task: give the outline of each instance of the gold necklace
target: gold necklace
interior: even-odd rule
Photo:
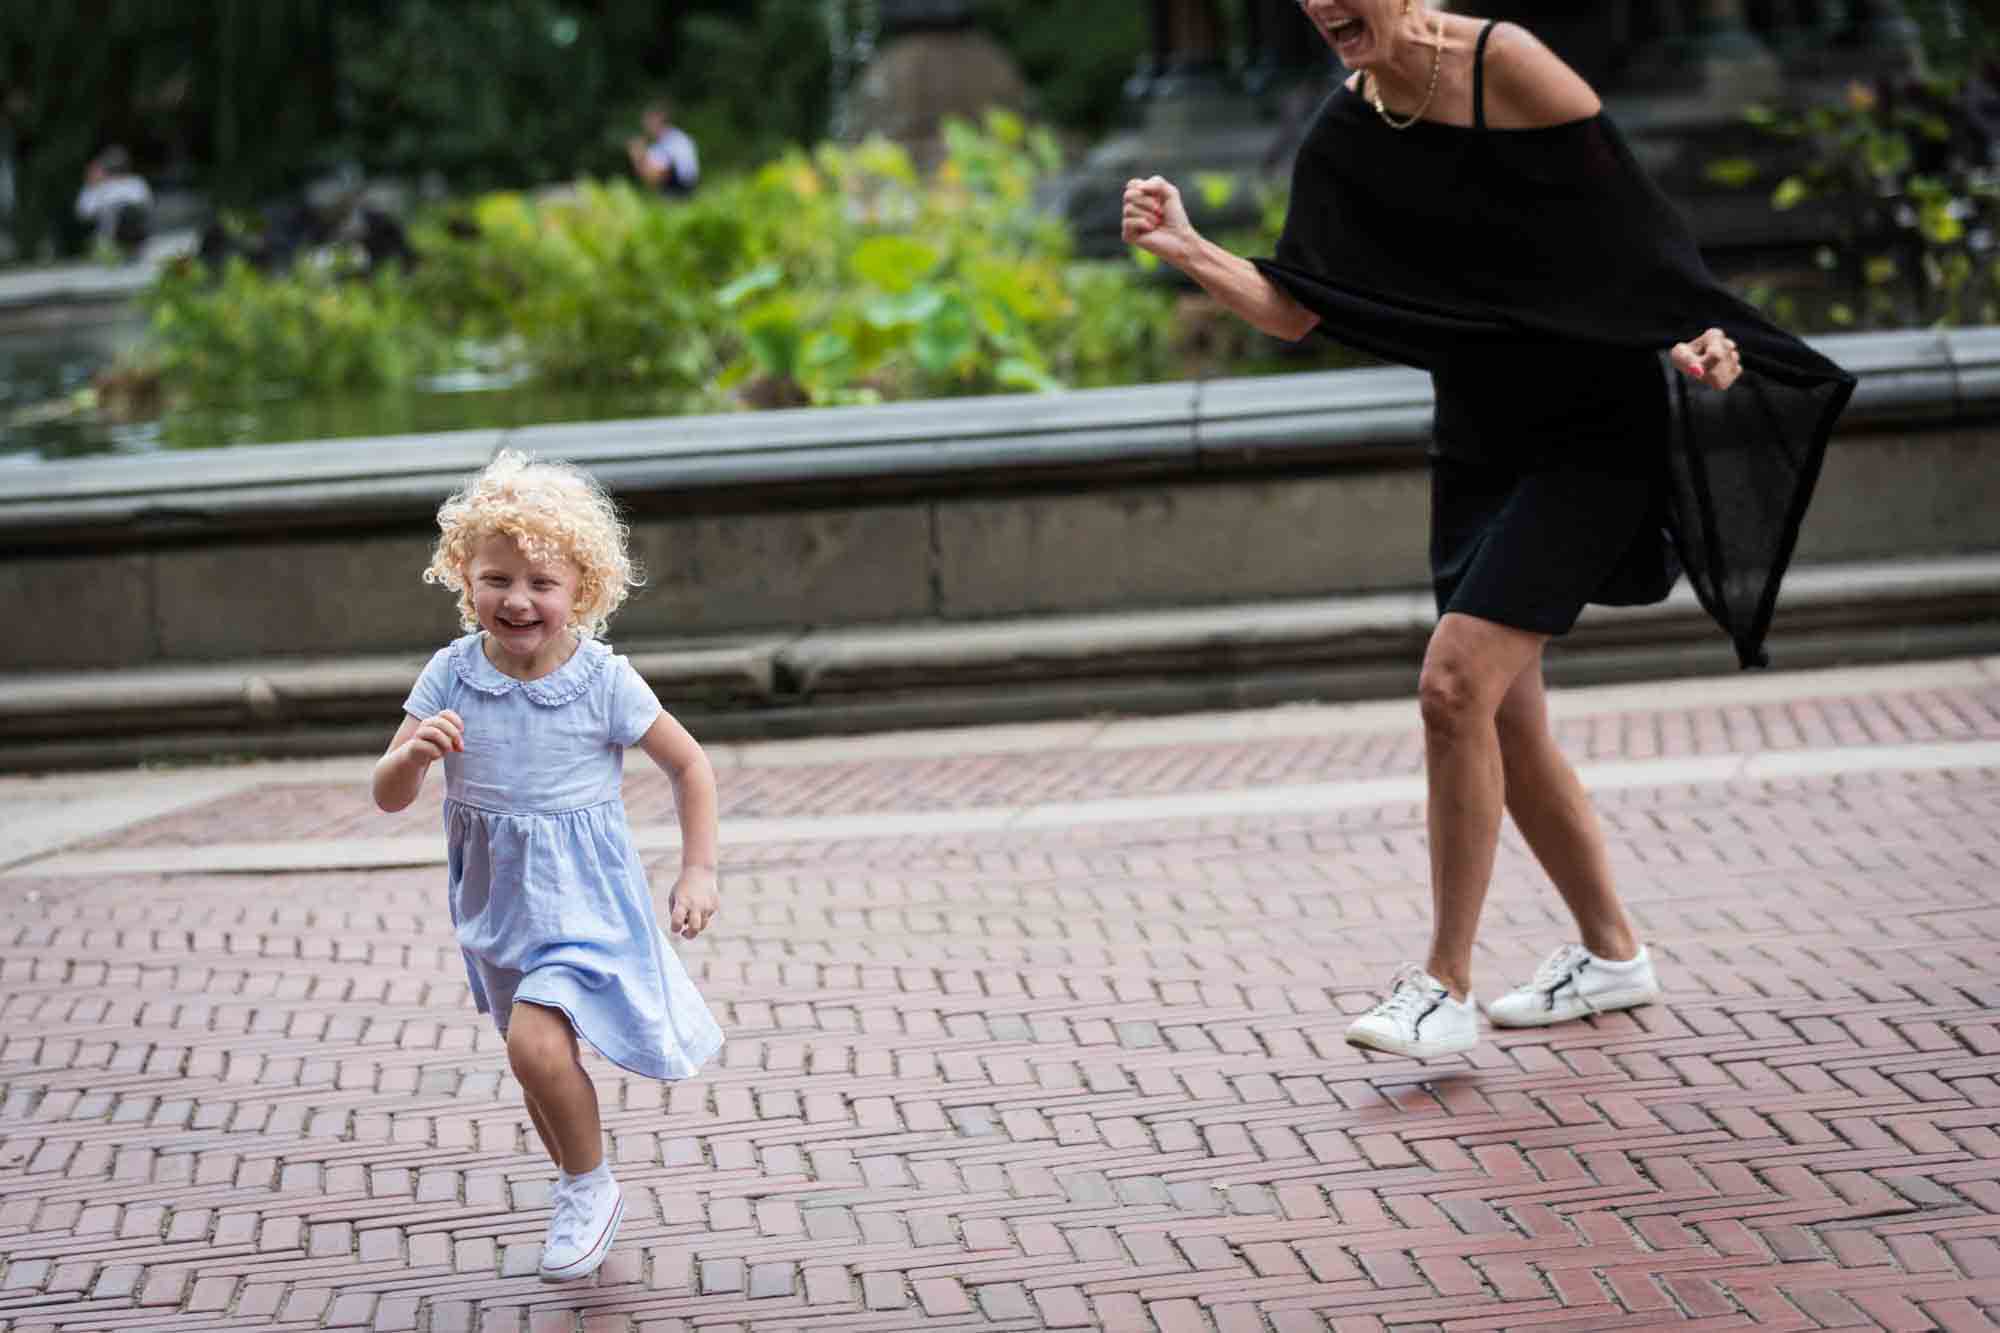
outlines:
[[[1432,102],[1438,89],[1443,47],[1443,21],[1441,13],[1436,16],[1434,58],[1428,90],[1422,102],[1408,118],[1399,122],[1385,106],[1381,96],[1379,78],[1371,75],[1369,79],[1371,104],[1386,125],[1395,130],[1407,130],[1419,121]]]

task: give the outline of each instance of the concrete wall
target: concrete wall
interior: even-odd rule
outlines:
[[[503,443],[574,459],[604,477],[632,509],[635,551],[652,576],[613,626],[621,640],[663,641],[825,627],[1133,610],[1421,588],[1426,584],[1428,379],[1411,371],[1384,370],[998,399],[222,450],[209,454],[40,465],[0,478],[0,593],[33,631],[0,645],[0,673],[421,651],[456,632],[451,596],[421,582],[437,500]],[[2000,550],[2000,453],[1987,424],[2000,415],[2000,330],[1824,339],[1823,349],[1862,375],[1862,387],[1835,443],[1799,549],[1802,564]]]

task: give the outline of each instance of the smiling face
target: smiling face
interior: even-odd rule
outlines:
[[[1300,0],[1302,9],[1324,39],[1349,69],[1365,69],[1384,62],[1394,55],[1402,39],[1407,10],[1414,12],[1403,0]]]
[[[562,664],[574,647],[571,619],[580,578],[578,567],[566,559],[544,564],[531,561],[511,536],[493,533],[476,545],[468,572],[476,617],[488,636],[489,657],[507,673],[526,678],[542,675]]]

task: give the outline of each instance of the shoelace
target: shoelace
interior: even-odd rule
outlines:
[[[1399,1022],[1414,1022],[1435,998],[1435,990],[1427,985],[1424,970],[1416,964],[1405,964],[1394,973],[1389,994],[1370,1011],[1371,1016],[1379,1016]]]
[[[1587,958],[1587,950],[1574,943],[1562,946],[1539,966],[1529,986],[1530,989],[1544,994],[1549,1003],[1553,1003],[1555,993],[1564,984],[1571,981],[1579,963]]]
[[[580,1234],[587,1219],[587,1212],[580,1197],[581,1190],[557,1188],[550,1232],[551,1247],[580,1243]]]

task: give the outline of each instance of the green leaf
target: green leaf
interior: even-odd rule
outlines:
[[[985,114],[985,127],[988,133],[1004,144],[1011,146],[1021,145],[1026,135],[1026,125],[1023,119],[1016,113],[1001,107],[991,107]]]
[[[944,303],[919,330],[912,344],[913,351],[920,367],[933,374],[946,374],[971,355],[976,348],[976,337],[968,309],[960,299],[952,298]]]
[[[799,304],[794,300],[778,299],[757,307],[746,315],[743,328],[744,342],[761,367],[768,373],[780,376],[794,376],[804,335]]]
[[[1054,392],[1062,390],[1064,386],[1042,368],[1023,358],[1011,357],[1001,361],[995,368],[995,379],[1002,387],[1035,392]]]
[[[1042,127],[1036,127],[1029,137],[1028,148],[1037,165],[1045,172],[1053,173],[1062,167],[1063,155],[1059,141],[1053,133]]]
[[[1810,188],[1803,179],[1797,176],[1791,176],[1782,181],[1776,188],[1772,196],[1771,205],[1776,211],[1788,211],[1807,199],[1811,194]]]
[[[943,305],[945,298],[943,291],[933,287],[923,287],[905,293],[877,297],[867,302],[862,311],[863,320],[873,328],[886,329],[902,325],[919,324],[930,318]]]
[[[1203,204],[1211,211],[1219,210],[1227,206],[1234,196],[1238,187],[1236,179],[1228,173],[1200,172],[1195,175],[1194,182]]]
[[[1855,314],[1851,307],[1845,303],[1835,303],[1830,308],[1828,314],[1832,322],[1843,327],[1852,325],[1855,321]]]
[[[1936,201],[1925,204],[1921,209],[1919,216],[1919,227],[1926,240],[1935,245],[1949,245],[1961,239],[1965,233],[1965,228],[1948,202]]]
[[[850,339],[837,332],[822,330],[812,334],[806,339],[801,356],[801,363],[809,367],[820,368],[836,364],[853,356],[854,346]]]
[[[1907,139],[1902,134],[1894,132],[1879,132],[1869,135],[1866,141],[1865,156],[1870,170],[1879,177],[1891,177],[1907,169],[1912,161],[1912,153]]]
[[[850,270],[859,278],[893,294],[907,292],[937,268],[943,256],[934,247],[906,236],[886,235],[871,238],[857,247],[849,259]]]
[[[723,309],[732,309],[747,297],[764,291],[776,285],[783,278],[784,272],[782,265],[774,262],[761,265],[746,272],[727,284],[716,293],[716,301]]]
[[[1758,165],[1753,159],[1741,157],[1712,160],[1705,165],[1704,174],[1708,180],[1730,188],[1743,188],[1757,179],[1760,173]]]
[[[1012,334],[1017,324],[1012,310],[1007,302],[991,295],[978,295],[972,304],[975,323],[991,339],[1000,339]]]
[[[1867,259],[1864,264],[1864,277],[1870,285],[1879,286],[1892,282],[1898,275],[1898,266],[1893,256],[1875,256]]]

